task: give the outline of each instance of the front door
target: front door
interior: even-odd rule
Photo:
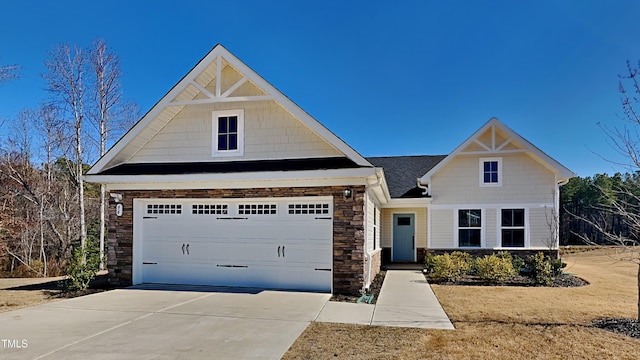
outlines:
[[[415,218],[415,214],[393,214],[393,237],[392,260],[394,262],[405,262],[409,261],[411,262],[415,261],[415,228],[414,224]]]

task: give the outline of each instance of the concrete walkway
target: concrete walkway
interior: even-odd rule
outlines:
[[[323,322],[344,323],[367,325],[437,329],[455,329],[440,304],[422,273],[414,270],[388,270],[378,299],[375,305],[367,304],[359,304],[328,301],[315,321]]]

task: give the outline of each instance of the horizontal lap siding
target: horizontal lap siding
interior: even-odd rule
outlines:
[[[247,160],[341,156],[339,152],[306,127],[274,101],[263,101],[259,102],[247,102],[239,104],[223,103],[186,106],[141,149],[128,161],[134,163],[149,162],[194,161],[212,161],[212,111],[221,110],[244,109],[245,134],[244,139],[244,156],[240,159]]]
[[[502,246],[499,240],[501,231],[500,208],[527,208],[529,219],[528,228],[530,247],[545,247],[544,243],[550,236],[545,217],[545,206],[554,206],[555,177],[552,172],[524,153],[493,155],[502,159],[502,187],[480,187],[480,156],[459,156],[437,172],[432,178],[432,192],[431,249],[457,248],[455,241],[455,212],[459,209],[483,209],[484,239],[486,248],[494,248]]]
[[[551,209],[539,208],[533,208],[529,210],[530,238],[530,247],[547,248],[549,247],[548,242],[551,237],[551,233],[547,219],[547,215],[550,220],[552,215]]]
[[[430,224],[431,228],[431,239],[430,248],[449,248],[454,247],[454,211],[450,209],[431,209],[431,220]]]
[[[553,194],[555,186],[555,178],[553,173],[525,154],[508,154],[502,156],[503,182],[502,187],[479,187],[479,156],[461,156],[453,160],[432,177],[432,183],[433,205],[444,204],[486,204],[509,203],[553,203],[554,199]]]

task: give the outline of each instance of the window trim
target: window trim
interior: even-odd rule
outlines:
[[[223,157],[244,156],[244,109],[234,109],[232,110],[228,110],[212,111],[212,157]],[[218,150],[218,118],[227,116],[237,116],[237,132],[238,136],[237,141],[237,150]]]
[[[501,187],[503,178],[502,157],[490,157],[488,158],[479,158],[479,187]],[[496,183],[490,182],[484,182],[484,164],[487,162],[497,162],[498,181]]]
[[[486,230],[486,212],[484,208],[479,208],[471,206],[462,208],[456,208],[454,214],[454,247],[459,248],[467,249],[471,249],[486,248],[486,238],[485,234]],[[480,220],[480,227],[459,227],[459,212],[465,210],[479,210],[481,219]],[[478,229],[480,232],[480,246],[460,246],[459,231],[459,230],[463,229]]]
[[[503,207],[498,209],[498,230],[499,244],[500,248],[516,249],[529,248],[529,209],[521,207]],[[515,226],[507,227],[503,226],[502,221],[502,210],[523,210],[523,226]],[[524,233],[523,246],[504,246],[502,232],[504,229],[513,230],[518,230],[522,229]]]

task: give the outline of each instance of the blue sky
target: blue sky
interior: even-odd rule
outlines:
[[[640,61],[640,1],[566,0],[562,1],[257,1],[55,1],[4,1],[0,15],[0,65],[21,64],[21,79],[0,85],[0,118],[6,119],[3,131],[21,108],[35,107],[47,97],[41,76],[48,50],[63,42],[85,46],[99,36],[119,55],[125,76],[122,80],[126,97],[137,102],[144,114],[218,42],[224,46],[364,156],[423,154],[447,154],[494,116],[581,176],[626,169],[609,162],[622,160],[608,144],[598,123],[613,127],[622,125],[617,76],[625,72],[625,61]]]

